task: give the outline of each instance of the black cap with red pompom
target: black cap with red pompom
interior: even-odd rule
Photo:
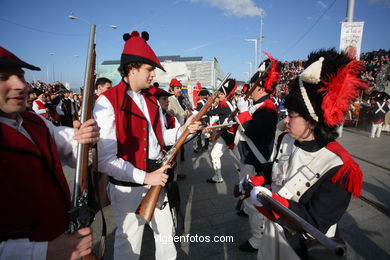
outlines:
[[[33,70],[39,71],[41,70],[40,68],[27,63],[21,60],[15,55],[9,51],[4,48],[0,46],[0,68],[13,68],[11,67],[18,68],[25,68]]]
[[[164,71],[165,71],[151,47],[146,43],[149,39],[149,34],[146,32],[142,32],[140,38],[139,31],[134,31],[130,34],[126,33],[123,37],[125,44],[121,57],[120,68],[127,64],[133,62],[139,62],[151,65],[152,66],[157,67]]]

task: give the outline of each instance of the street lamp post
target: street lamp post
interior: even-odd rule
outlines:
[[[55,71],[54,58],[52,58],[52,63],[53,61],[52,68],[53,66],[52,71],[53,69],[52,74],[52,80],[54,84],[55,80]],[[50,56],[54,56],[56,54],[54,53],[49,53]]]
[[[243,72],[247,77],[248,78],[248,82],[250,82],[250,76],[249,72]]]
[[[262,61],[262,42],[264,37],[263,34],[263,15],[261,15],[260,18],[260,31],[259,46],[259,65]]]
[[[256,69],[256,67],[258,63],[257,47],[258,45],[258,39],[245,39],[245,41],[251,41],[255,43],[255,62],[254,66]]]
[[[80,20],[90,25],[90,35],[89,42],[88,46],[91,47],[91,46],[93,47],[95,43],[95,38],[96,30],[102,26],[106,26],[112,28],[112,29],[116,29],[119,27],[115,25],[105,24],[104,24],[96,26],[96,24],[93,24],[91,23],[87,20],[73,15],[69,15],[68,18],[72,20]],[[90,59],[89,61],[87,57],[87,65],[86,72],[90,72],[88,70]],[[86,83],[87,77],[87,73],[84,78],[84,86],[86,86],[87,82]],[[90,49],[88,49],[88,55],[91,54],[89,53]],[[92,49],[91,50],[92,52]]]
[[[250,70],[249,71],[250,75],[254,75],[252,73],[252,63],[250,60],[249,62],[245,62],[250,65]]]

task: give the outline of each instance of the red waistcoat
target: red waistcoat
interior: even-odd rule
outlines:
[[[110,102],[114,110],[115,115],[118,157],[130,162],[137,168],[146,171],[147,167],[148,151],[149,147],[148,142],[149,136],[148,129],[148,122],[145,116],[130,96],[126,93],[127,89],[127,86],[122,80],[118,85],[110,89],[103,93]],[[158,103],[154,96],[146,91],[142,91],[149,114],[152,127],[161,147],[164,147],[163,137]]]
[[[23,126],[34,141],[33,143],[21,133],[5,124],[0,123],[0,203],[1,207],[0,222],[0,241],[14,238],[28,238],[33,241],[50,241],[65,232],[68,227],[68,212],[70,205],[70,193],[57,152],[56,146],[42,118],[32,112],[22,112]]]

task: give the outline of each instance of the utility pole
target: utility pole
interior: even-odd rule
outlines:
[[[256,62],[255,67],[256,68],[261,64],[262,60],[262,49],[263,33],[263,15],[261,15],[260,18],[260,30],[259,47],[259,60],[258,65]]]
[[[355,4],[355,0],[347,0],[347,22],[353,22],[354,12]]]

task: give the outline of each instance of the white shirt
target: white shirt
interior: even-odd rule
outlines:
[[[27,239],[17,239],[15,240],[8,240],[0,243],[0,259],[11,259],[13,260],[18,259],[22,260],[26,259],[35,260],[39,260],[46,259],[48,242],[32,242]],[[62,126],[58,127],[54,126],[49,120],[43,120],[48,128],[50,133],[54,140],[56,145],[58,154],[61,162],[71,167],[75,167],[76,163],[77,147],[77,141],[73,140],[74,133],[74,129]],[[16,119],[5,118],[0,116],[0,123],[3,123],[15,129],[32,141],[31,137],[22,125],[24,119],[18,114]]]
[[[133,164],[118,157],[117,156],[117,140],[116,133],[115,112],[109,100],[103,95],[101,95],[96,102],[93,113],[94,117],[100,128],[100,140],[98,143],[98,165],[99,171],[103,172],[118,180],[123,181],[143,184],[144,182],[146,172],[140,169],[136,168]],[[146,103],[142,95],[129,90],[126,92],[135,102],[144,114],[148,122],[149,134],[148,138],[149,148],[148,159],[159,159],[162,155],[160,146],[150,123],[150,118]],[[181,133],[177,133],[177,129],[167,129],[161,120],[163,116],[161,107],[159,107],[160,119],[164,141],[165,145],[169,146],[174,144],[176,140],[176,135],[180,137]]]

